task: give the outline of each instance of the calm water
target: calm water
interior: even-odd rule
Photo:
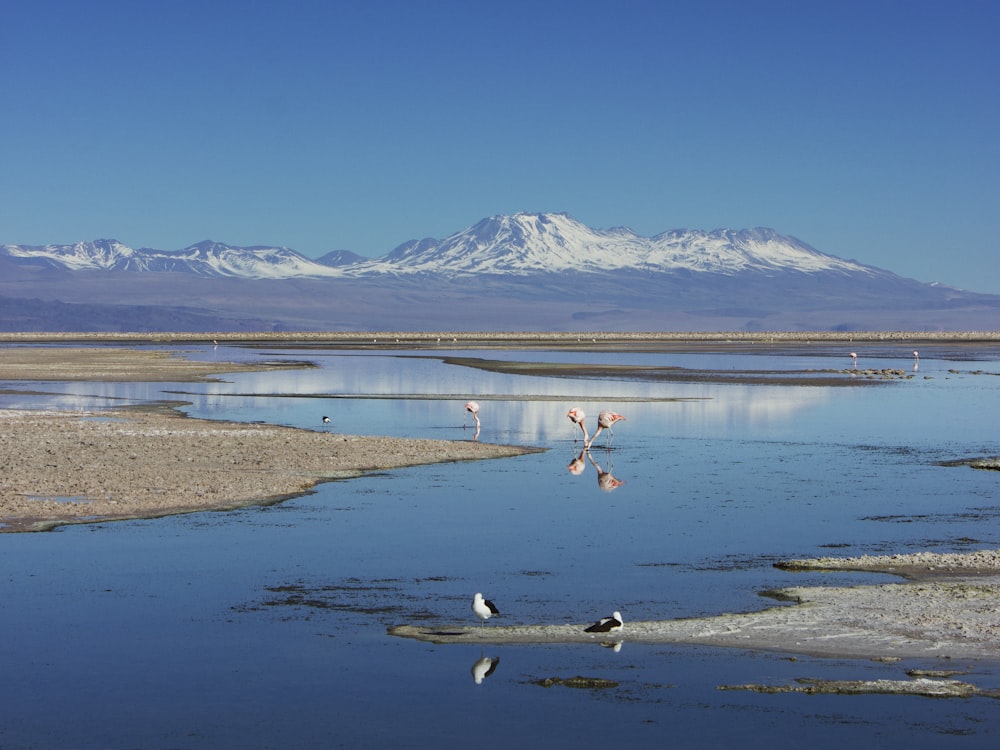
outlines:
[[[903,680],[907,669],[942,665],[917,660],[891,664],[694,647],[625,644],[619,653],[594,646],[436,646],[389,637],[385,628],[398,623],[473,624],[471,594],[481,590],[501,607],[502,623],[587,621],[618,608],[631,621],[701,615],[771,606],[758,592],[772,587],[891,580],[856,574],[790,574],[773,569],[774,560],[815,555],[964,550],[1000,546],[998,474],[936,465],[938,460],[1000,453],[996,421],[1000,379],[1000,349],[959,352],[923,349],[915,378],[875,387],[843,388],[673,384],[499,375],[443,363],[420,352],[220,349],[184,349],[200,359],[311,359],[320,369],[233,376],[214,384],[32,384],[51,396],[0,397],[0,405],[78,409],[145,399],[183,399],[193,416],[278,423],[348,433],[470,439],[461,404],[473,396],[481,403],[482,441],[538,445],[547,451],[514,459],[420,467],[321,485],[312,494],[271,507],[61,529],[49,534],[0,535],[0,596],[4,641],[0,748],[258,748],[540,746],[559,748],[615,742],[648,747],[782,746],[995,747],[1000,739],[1000,703],[991,699],[939,700],[909,697],[765,695],[716,689],[739,683],[787,684],[799,677]],[[605,362],[733,369],[830,369],[850,366],[844,351],[809,354],[698,355],[460,352],[463,356],[558,362]],[[578,476],[566,470],[581,448],[565,412],[578,405],[592,415],[608,406],[627,415],[607,449],[602,434]],[[1000,688],[999,662],[948,662],[982,688]],[[861,367],[913,367],[908,352],[889,347],[859,351]],[[538,686],[534,680],[578,675],[614,680],[619,686],[600,691]],[[501,658],[494,674],[476,685],[470,670],[481,656]],[[597,466],[625,483],[611,493],[599,489]]]

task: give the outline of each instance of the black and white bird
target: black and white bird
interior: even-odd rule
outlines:
[[[585,632],[594,633],[606,633],[623,628],[623,620],[620,612],[616,611],[609,617],[604,617],[591,625],[585,628]]]
[[[482,683],[484,679],[492,675],[496,669],[500,660],[499,657],[487,657],[483,656],[475,662],[471,670],[474,681],[477,685]]]
[[[493,602],[483,597],[482,593],[477,592],[474,597],[472,605],[472,610],[481,621],[482,624],[491,617],[495,615],[499,615],[499,611]]]
[[[323,416],[322,417],[322,422],[325,424],[329,424],[331,421],[329,417],[325,415]]]

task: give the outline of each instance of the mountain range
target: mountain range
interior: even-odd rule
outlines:
[[[522,213],[490,217],[443,239],[412,240],[373,260],[342,249],[312,260],[287,247],[237,247],[207,240],[177,251],[130,247],[116,240],[104,239],[65,245],[0,245],[0,329],[10,331],[420,330],[992,330],[1000,327],[1000,298],[907,279],[880,268],[826,254],[797,239],[769,229],[672,230],[647,238],[625,228],[593,229],[564,214]]]

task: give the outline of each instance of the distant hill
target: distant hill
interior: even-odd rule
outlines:
[[[133,248],[107,238],[70,245],[0,245],[0,329],[26,331],[223,330],[734,330],[994,330],[1000,328],[1000,295],[978,294],[901,277],[889,271],[820,252],[802,241],[765,228],[714,231],[674,230],[645,238],[626,228],[593,229],[564,214],[524,214],[493,216],[444,239],[412,240],[373,260],[342,249],[313,260],[285,247],[235,247],[207,240],[178,251]]]

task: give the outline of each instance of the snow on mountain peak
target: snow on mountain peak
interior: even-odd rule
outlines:
[[[0,250],[11,257],[52,263],[74,270],[94,269],[193,273],[197,275],[260,278],[393,276],[427,274],[449,277],[479,274],[526,275],[540,273],[638,271],[645,273],[704,272],[732,275],[747,271],[769,274],[782,271],[801,272],[875,273],[877,269],[827,255],[794,238],[764,228],[712,231],[674,230],[646,238],[625,227],[594,229],[563,213],[518,213],[487,217],[468,228],[440,240],[430,238],[405,242],[383,257],[370,260],[337,252],[313,261],[286,247],[235,247],[207,240],[174,252],[130,248],[115,240],[100,240],[72,245],[33,247],[4,245]]]

